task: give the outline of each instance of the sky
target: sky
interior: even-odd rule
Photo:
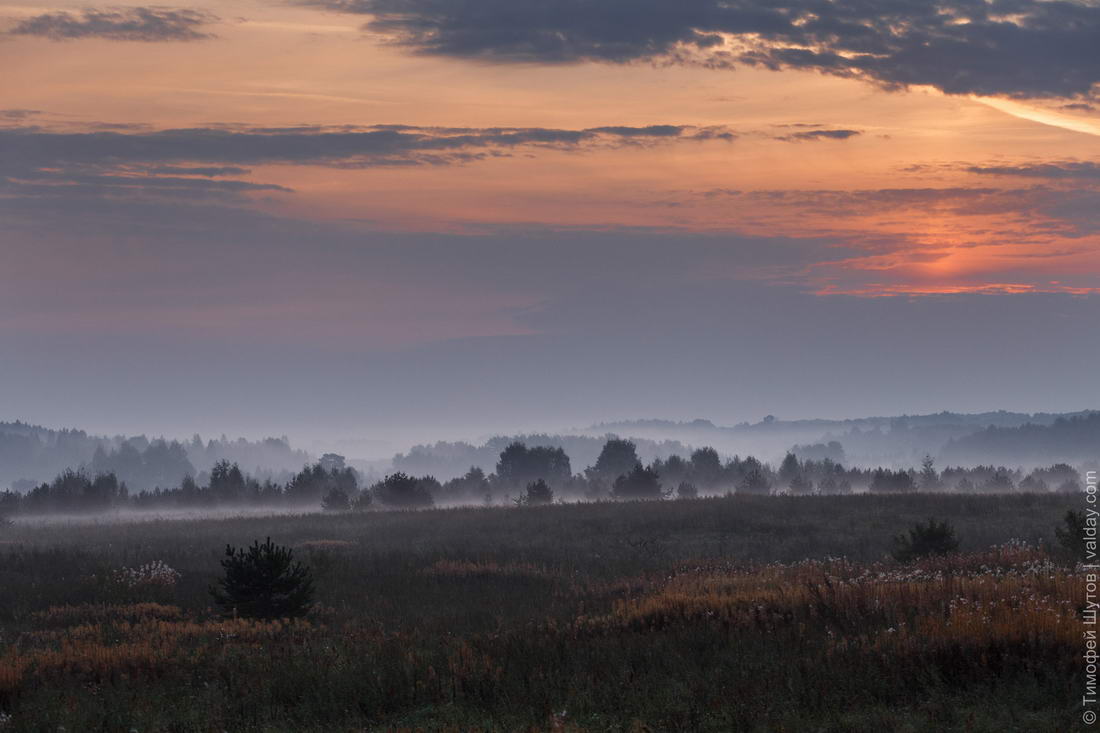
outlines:
[[[373,457],[413,442],[518,430],[551,430],[625,418],[744,420],[1003,409],[1059,411],[1097,407],[1100,326],[1100,4],[1090,0],[781,0],[328,0],[161,5],[0,2],[0,417],[107,433],[288,435],[306,445]]]

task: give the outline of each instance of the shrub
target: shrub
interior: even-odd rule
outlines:
[[[422,507],[431,506],[435,503],[428,487],[429,483],[428,477],[420,479],[408,475],[402,472],[398,472],[387,476],[383,480],[374,485],[371,490],[377,499],[384,504],[397,507]]]
[[[1063,525],[1056,528],[1055,533],[1060,544],[1075,562],[1079,562],[1085,560],[1086,548],[1085,530],[1087,526],[1085,514],[1074,510],[1068,510],[1064,518]]]
[[[692,483],[684,481],[680,483],[677,489],[677,497],[681,499],[694,499],[698,497],[699,493],[697,487]]]
[[[798,473],[789,481],[789,489],[792,494],[799,495],[804,495],[813,493],[814,487],[813,481],[807,478],[803,473]]]
[[[770,493],[771,485],[766,475],[758,468],[755,467],[743,476],[737,487],[737,493],[744,494],[766,495]]]
[[[373,496],[371,490],[362,490],[351,502],[351,508],[357,511],[363,511],[367,510],[371,507],[373,500]]]
[[[918,523],[910,529],[907,535],[899,535],[894,538],[894,544],[893,557],[900,562],[907,562],[920,558],[935,555],[945,555],[957,551],[959,544],[954,528],[946,522],[937,522],[933,519],[929,519],[926,523]]]
[[[554,500],[554,493],[551,487],[541,478],[535,481],[527,484],[525,496],[516,501],[519,505],[533,506],[539,506],[552,504]]]
[[[269,536],[264,544],[255,541],[252,547],[236,549],[227,544],[222,563],[226,575],[210,591],[225,616],[265,619],[291,618],[303,616],[311,609],[314,592],[312,576],[309,569],[293,559],[293,552],[290,548],[274,545]]]
[[[322,508],[327,511],[347,511],[350,507],[350,501],[347,492],[340,488],[334,487],[326,494],[322,500]]]
[[[887,469],[879,468],[874,471],[869,491],[876,493],[902,493],[915,491],[917,487],[910,473],[902,470],[894,471]]]
[[[612,491],[613,496],[618,499],[660,499],[663,495],[658,474],[651,468],[644,468],[638,463],[631,472],[620,476],[614,481]]]

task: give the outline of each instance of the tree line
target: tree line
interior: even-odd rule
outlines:
[[[829,458],[801,458],[789,452],[776,468],[752,456],[724,459],[710,446],[642,464],[634,441],[614,437],[607,439],[594,463],[575,474],[564,448],[511,442],[500,452],[494,472],[487,474],[480,467],[471,467],[464,475],[442,482],[429,475],[417,477],[399,470],[370,485],[360,486],[360,475],[337,454],[327,454],[282,483],[254,477],[227,460],[218,461],[201,483],[188,474],[175,488],[133,491],[113,472],[64,471],[51,482],[41,484],[24,494],[12,491],[0,492],[0,514],[104,511],[119,508],[142,509],[224,507],[256,505],[339,511],[377,507],[406,508],[467,504],[502,504],[539,505],[562,501],[690,499],[705,495],[744,494],[842,495],[858,491],[881,493],[930,492],[988,493],[1082,491],[1081,476],[1074,467],[1062,463],[1027,472],[1002,466],[950,467],[938,471],[931,456],[918,468],[906,470],[849,468]]]
[[[143,436],[95,436],[80,430],[55,430],[17,421],[0,423],[0,484],[24,492],[37,487],[39,481],[74,468],[93,476],[111,473],[134,490],[177,485],[186,474],[203,483],[209,480],[207,475],[219,461],[228,461],[249,469],[255,474],[285,483],[310,457],[306,452],[292,448],[286,437],[252,441],[225,437],[207,440],[197,435],[183,442]]]

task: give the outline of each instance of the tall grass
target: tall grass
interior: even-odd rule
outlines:
[[[983,730],[1067,731],[1073,726],[1082,584],[1073,570],[1054,563],[1044,548],[1073,497],[741,497],[656,503],[259,518],[68,527],[14,527],[0,550],[0,707],[10,730],[127,731],[529,730],[898,731]],[[269,535],[296,548],[315,574],[320,606],[307,622],[266,622],[217,619],[208,594],[223,546]],[[902,565],[887,558],[891,537],[931,514],[956,526],[964,553]]]

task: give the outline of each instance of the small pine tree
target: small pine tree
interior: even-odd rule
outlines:
[[[930,492],[939,490],[942,486],[939,475],[934,466],[934,459],[927,453],[922,462],[922,467],[920,473],[920,480],[919,485],[921,490]]]
[[[293,559],[293,552],[290,548],[274,545],[269,536],[262,546],[257,539],[251,547],[236,549],[227,544],[222,563],[226,575],[210,591],[225,616],[264,619],[291,618],[304,616],[311,609],[314,593],[312,576],[309,569]]]
[[[933,519],[929,519],[926,523],[919,523],[913,526],[906,535],[899,535],[894,538],[894,544],[893,557],[900,562],[907,562],[924,557],[935,555],[945,555],[957,551],[959,544],[954,528],[946,522],[937,522]]]

